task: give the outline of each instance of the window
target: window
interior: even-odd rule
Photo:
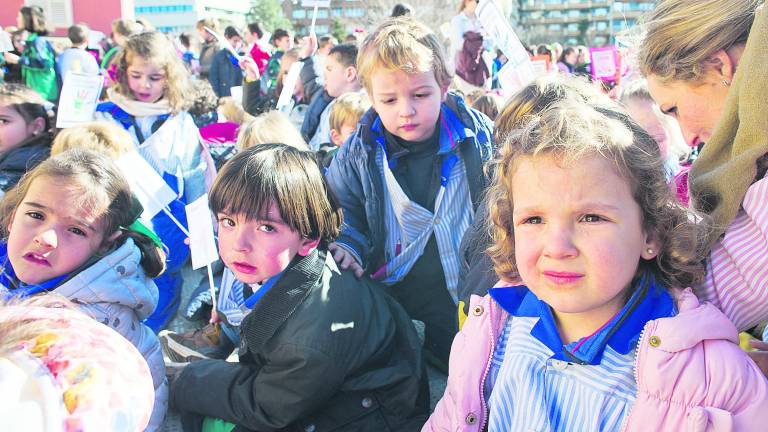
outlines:
[[[554,32],[562,30],[561,29],[561,25],[559,24],[551,24],[547,27],[548,31]]]
[[[337,17],[341,17],[343,12],[341,8],[335,8],[333,9],[332,10],[332,16]]]
[[[593,15],[596,16],[603,16],[607,14],[607,12],[608,12],[606,8],[596,8],[595,10],[594,8]]]
[[[39,6],[43,8],[50,23],[57,28],[67,28],[73,24],[72,0],[26,0],[24,4],[28,6]]]
[[[328,18],[328,9],[318,9],[317,14],[317,18],[322,19],[324,19]],[[310,15],[311,17],[311,14],[307,14]]]
[[[599,31],[603,31],[607,29],[608,25],[608,23],[604,21],[600,21],[596,23],[596,29]]]
[[[302,9],[294,9],[292,12],[292,17],[296,19],[299,19],[306,18],[306,10]]]

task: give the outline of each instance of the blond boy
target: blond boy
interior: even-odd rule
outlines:
[[[359,78],[372,103],[372,109],[363,116],[356,130],[335,155],[328,172],[329,183],[344,208],[345,222],[341,236],[330,248],[341,267],[354,269],[358,276],[366,274],[388,285],[388,290],[405,308],[412,318],[426,323],[425,348],[438,367],[446,368],[451,342],[456,330],[456,290],[459,266],[458,250],[462,236],[472,220],[475,209],[487,184],[482,165],[491,157],[492,123],[486,116],[466,106],[461,98],[446,92],[451,79],[440,40],[429,28],[411,17],[389,19],[367,37],[360,48],[356,63]]]

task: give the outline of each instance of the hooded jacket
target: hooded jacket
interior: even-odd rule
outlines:
[[[736,328],[723,313],[710,304],[700,304],[690,289],[678,293],[677,304],[679,312],[676,316],[648,321],[641,333],[637,348],[636,367],[637,397],[623,428],[628,431],[762,431],[768,418],[768,383],[760,370],[739,348]],[[482,431],[488,419],[487,405],[483,397],[483,388],[496,340],[509,315],[488,294],[484,297],[471,296],[470,315],[452,345],[450,371],[446,391],[422,431]]]
[[[4,192],[16,185],[23,175],[41,162],[49,157],[51,144],[51,136],[47,133],[31,136],[17,147],[0,154],[0,189]]]

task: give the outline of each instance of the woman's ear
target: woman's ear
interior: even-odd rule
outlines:
[[[299,249],[298,254],[301,256],[306,256],[310,254],[319,244],[320,240],[318,237],[317,239],[303,238],[302,243]]]
[[[657,239],[656,233],[646,234],[646,239],[643,246],[643,250],[641,252],[641,257],[646,260],[651,260],[658,256],[660,252],[660,243]]]
[[[726,80],[732,83],[735,72],[738,59],[728,51],[721,49],[711,55],[707,62],[711,65],[712,69],[717,75],[718,80]]]

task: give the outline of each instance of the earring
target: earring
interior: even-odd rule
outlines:
[[[647,248],[646,251],[649,255],[652,255],[654,252],[655,251],[651,248]]]
[[[730,86],[730,82],[728,80],[724,79],[721,81],[722,83],[725,87],[729,87]]]

